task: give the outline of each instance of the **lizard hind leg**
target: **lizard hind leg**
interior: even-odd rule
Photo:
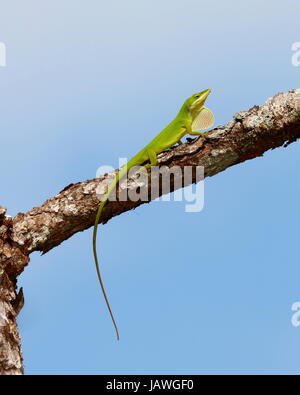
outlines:
[[[157,155],[155,151],[150,149],[147,149],[146,151],[149,158],[149,162],[151,162],[145,165],[145,166],[147,169],[153,166],[156,166],[157,164]]]
[[[148,149],[146,150],[147,154],[149,163],[145,164],[146,165],[141,166],[137,172],[137,174],[139,174],[144,173],[145,175],[149,175],[148,174],[147,170],[151,168],[152,167],[157,165],[157,155],[155,151],[153,150]]]

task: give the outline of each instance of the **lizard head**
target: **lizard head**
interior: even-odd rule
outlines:
[[[206,89],[206,90],[200,92],[193,95],[189,98],[187,99],[185,103],[189,111],[193,113],[197,113],[200,111],[204,104],[211,91],[210,89]]]
[[[198,135],[200,131],[210,128],[214,123],[214,116],[213,112],[204,106],[205,102],[211,92],[210,88],[203,91],[195,94],[186,100],[183,107],[185,112],[188,111],[191,121],[191,128],[193,132],[197,132]]]

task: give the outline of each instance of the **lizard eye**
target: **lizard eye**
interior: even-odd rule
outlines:
[[[201,96],[197,95],[196,94],[195,98],[199,98]]]

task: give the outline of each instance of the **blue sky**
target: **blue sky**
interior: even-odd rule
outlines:
[[[27,374],[183,373],[300,373],[300,327],[293,327],[291,305],[300,300],[298,244],[300,189],[299,185],[300,145],[296,143],[267,153],[262,157],[231,168],[205,182],[205,209],[200,213],[185,213],[184,202],[152,203],[116,218],[100,229],[99,248],[103,263],[103,274],[110,300],[120,328],[121,341],[117,343],[98,285],[92,258],[91,230],[76,235],[42,258],[36,252],[19,282],[24,288],[26,304],[19,318]],[[263,102],[275,93],[299,87],[300,67],[293,67],[291,45],[299,40],[299,1],[288,0],[283,3],[253,1],[144,1],[130,0],[96,1],[46,0],[41,3],[31,0],[21,3],[13,0],[2,5],[0,16],[0,39],[7,47],[7,66],[0,68],[1,100],[1,203],[13,215],[39,205],[70,183],[93,178],[100,165],[118,166],[118,157],[131,157],[172,119],[186,97],[199,90],[211,88],[213,92],[208,101],[216,116],[216,124],[223,124],[232,119],[233,113]]]

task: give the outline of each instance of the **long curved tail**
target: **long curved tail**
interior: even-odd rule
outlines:
[[[117,325],[109,303],[101,276],[98,258],[96,240],[97,242],[97,234],[98,226],[102,213],[104,207],[110,196],[112,192],[119,182],[125,175],[128,169],[125,167],[121,168],[119,172],[117,173],[115,177],[109,185],[107,190],[102,199],[98,209],[95,221],[94,229],[93,234],[93,251],[96,268],[97,273],[99,281],[105,301],[110,315],[116,332],[117,340],[119,340],[119,334]]]

